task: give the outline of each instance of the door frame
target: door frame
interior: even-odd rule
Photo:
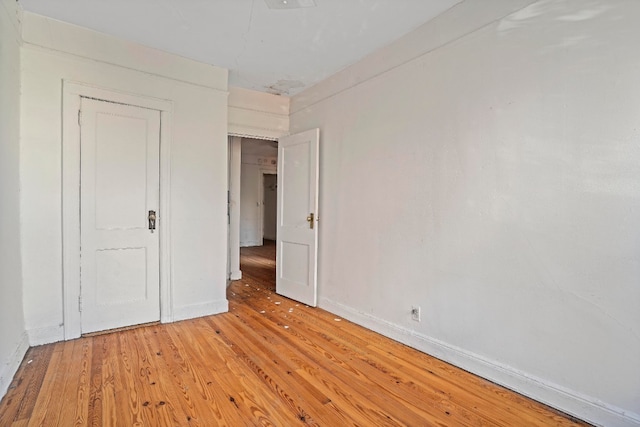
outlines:
[[[62,258],[63,288],[63,327],[65,340],[81,337],[81,323],[80,300],[81,293],[80,270],[80,117],[81,98],[84,97],[160,111],[160,203],[158,211],[160,278],[160,319],[163,324],[172,321],[171,257],[170,232],[170,163],[171,129],[173,105],[171,101],[97,87],[81,83],[64,80],[63,84],[62,111]]]
[[[229,143],[228,148],[230,151],[229,155],[228,168],[229,172],[228,179],[227,188],[229,192],[231,204],[229,208],[230,217],[229,222],[229,237],[227,247],[227,254],[229,266],[229,272],[227,286],[229,286],[230,282],[242,279],[242,272],[240,268],[240,184],[242,167],[241,156],[241,149],[242,139],[247,138],[268,141],[278,141],[278,137],[266,135],[232,132],[228,132],[228,139]]]

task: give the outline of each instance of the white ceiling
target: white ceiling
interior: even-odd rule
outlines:
[[[289,9],[270,9],[264,0],[18,0],[25,10],[92,29],[178,55],[229,69],[229,84],[264,92],[291,95],[322,80],[425,23],[462,0],[286,0],[288,7],[298,2],[316,4],[312,7]],[[283,0],[268,0],[282,5]]]

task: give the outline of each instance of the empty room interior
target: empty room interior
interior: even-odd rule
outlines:
[[[145,0],[0,0],[0,426],[60,425],[233,426],[258,425],[561,425],[640,426],[640,20],[638,0]]]

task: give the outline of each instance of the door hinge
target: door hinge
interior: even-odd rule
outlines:
[[[82,312],[82,295],[79,295],[78,300],[78,304],[79,312]]]

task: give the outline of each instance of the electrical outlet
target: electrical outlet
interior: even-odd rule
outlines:
[[[412,320],[419,322],[421,321],[420,312],[421,311],[420,306],[412,306],[411,309],[411,314]]]

